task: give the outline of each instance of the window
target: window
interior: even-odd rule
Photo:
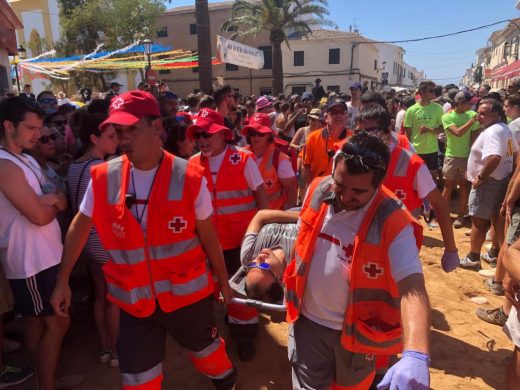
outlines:
[[[327,86],[327,91],[332,91],[338,94],[340,93],[340,86],[338,85],[330,85],[332,86]]]
[[[227,27],[226,31],[229,32],[233,32],[237,31],[237,26],[235,25],[231,25]]]
[[[190,34],[192,35],[196,35],[197,33],[197,25],[195,24],[190,24],[189,28],[190,30]]]
[[[304,66],[304,51],[294,51],[294,66]]]
[[[374,70],[378,71],[376,70],[378,70],[378,65],[377,61],[378,63],[377,59],[375,60],[374,61]]]
[[[305,86],[293,86],[291,92],[293,94],[298,94],[300,95],[307,91]]]
[[[197,66],[198,67],[193,67],[192,70],[193,73],[195,73],[199,72],[199,67]]]
[[[266,95],[272,95],[272,88],[268,87],[261,87],[260,90],[260,94],[261,96]]]
[[[161,74],[170,74],[171,72],[171,70],[169,69],[160,69],[158,73]]]
[[[228,71],[238,71],[239,67],[237,65],[226,63],[225,66],[225,70]]]
[[[258,49],[262,51],[263,51],[264,57],[264,65],[263,69],[272,69],[272,46],[260,46]]]
[[[340,49],[338,48],[334,48],[336,49],[329,49],[329,64],[340,64]]]
[[[163,26],[157,30],[157,34],[155,35],[159,38],[166,37],[168,37],[168,33],[167,26]]]

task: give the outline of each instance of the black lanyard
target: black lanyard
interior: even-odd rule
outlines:
[[[136,210],[136,217],[140,225],[145,213],[145,212],[147,208],[152,189],[154,185],[157,175],[158,172],[161,166],[163,160],[164,154],[163,154],[155,172],[154,175],[151,186],[150,185],[146,199],[143,201],[144,205],[141,214],[139,212],[138,206],[141,202],[141,200],[136,199],[135,203],[134,203]],[[137,197],[137,194],[135,184],[135,180],[133,167],[132,165],[131,173],[132,181],[132,185],[135,196]]]

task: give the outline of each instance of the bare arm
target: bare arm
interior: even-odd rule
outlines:
[[[459,127],[457,127],[454,125],[448,127],[448,131],[458,137],[462,137],[466,132],[470,130],[473,125],[478,121],[473,117],[468,120],[465,124]]]
[[[440,192],[436,187],[427,195],[427,198],[435,212],[441,231],[446,251],[456,251],[457,249],[455,242],[449,211],[447,206]]]
[[[69,285],[69,278],[72,271],[87,240],[92,226],[92,219],[79,211],[74,218],[67,232],[63,253],[55,287],[51,299],[51,304],[56,314],[62,316],[68,316],[69,309],[71,304],[71,291]]]
[[[299,216],[298,212],[287,211],[266,209],[258,211],[251,221],[245,233],[257,233],[261,230],[264,225],[271,223],[297,223]]]
[[[212,216],[204,220],[196,220],[196,229],[198,237],[211,265],[212,270],[216,277],[219,283],[222,295],[226,304],[229,303],[232,296],[232,292],[228,280],[229,279],[225,264],[223,252],[215,229],[212,223]]]
[[[28,183],[22,170],[15,164],[7,160],[0,161],[0,189],[15,208],[25,217],[35,225],[43,226],[48,224],[56,218],[57,213],[65,209],[67,205],[66,197],[63,195],[50,194],[45,196],[45,202],[41,202],[38,196]],[[54,201],[51,200],[54,195]]]
[[[303,132],[304,128],[300,128],[296,133],[293,138],[290,144],[290,147],[298,151],[302,149],[304,146],[305,145],[300,145],[300,141],[303,135]]]
[[[292,177],[292,178],[283,179],[279,179],[282,186],[284,190],[287,195],[287,208],[291,208],[296,206],[297,202],[297,197],[298,185],[296,177]]]
[[[425,354],[429,354],[429,339],[430,317],[430,306],[423,275],[417,273],[409,276],[397,283],[401,299],[401,320],[403,331],[403,344],[405,350],[411,350],[420,352]]]
[[[261,184],[253,193],[256,201],[256,205],[258,210],[267,209],[268,207],[268,198],[267,193],[266,193],[264,184]]]
[[[404,130],[406,135],[409,140],[411,140],[411,130],[413,130],[409,127],[404,127]]]
[[[490,176],[498,166],[500,162],[502,157],[498,155],[491,155],[486,158],[484,162],[484,166],[479,174],[480,177],[484,180]]]

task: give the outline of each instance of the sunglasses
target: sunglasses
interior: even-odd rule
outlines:
[[[268,263],[256,263],[252,262],[246,266],[248,270],[247,271],[251,270],[256,268],[261,270],[270,272],[273,277],[275,281],[279,283],[279,281],[275,274],[274,273],[270,264]]]
[[[347,143],[343,146],[344,150],[342,152],[338,153],[338,157],[343,157],[347,163],[352,164],[359,166],[368,171],[375,170],[384,169],[383,159],[377,154],[368,150],[360,148],[356,145],[351,143]]]
[[[57,134],[53,134],[49,135],[44,135],[39,138],[38,141],[43,144],[48,144],[50,140],[55,141],[57,141],[56,140],[58,136]]]
[[[384,129],[380,127],[371,127],[369,128],[358,128],[357,131],[359,132],[364,131],[370,133],[374,132],[381,131]]]
[[[248,133],[247,133],[249,137],[260,137],[262,138],[266,136],[268,134],[264,133],[263,133],[255,131],[248,131]]]
[[[56,99],[44,98],[39,101],[40,103],[49,104],[56,104],[59,102]]]
[[[212,137],[213,134],[212,134],[205,132],[197,132],[199,133],[194,133],[193,138],[197,140],[201,138],[207,139]]]

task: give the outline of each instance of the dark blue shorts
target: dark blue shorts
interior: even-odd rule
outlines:
[[[51,316],[55,314],[53,309],[50,303],[50,299],[55,286],[59,268],[59,264],[54,266],[40,272],[32,277],[25,279],[11,279],[9,280],[15,300],[15,306],[22,315],[26,317],[40,317]]]

